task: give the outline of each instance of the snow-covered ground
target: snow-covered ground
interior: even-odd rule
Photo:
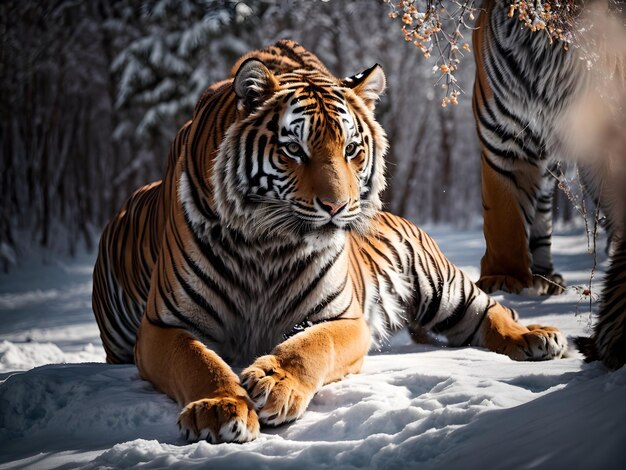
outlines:
[[[140,379],[134,366],[103,365],[104,356],[90,305],[92,254],[74,260],[42,266],[35,259],[9,275],[0,276],[0,468],[153,468],[199,466],[210,468],[429,468],[453,469],[482,468],[626,468],[626,367],[611,373],[598,364],[584,364],[574,349],[566,359],[537,363],[516,363],[501,355],[474,348],[449,349],[412,344],[407,334],[400,334],[387,349],[369,354],[361,373],[322,388],[301,421],[274,429],[263,429],[260,439],[246,444],[186,444],[179,436],[176,421],[179,406]],[[555,262],[571,287],[563,296],[543,298],[499,294],[498,299],[517,308],[523,322],[553,324],[570,336],[589,334],[589,306],[580,286],[587,285],[592,258],[586,251],[586,237],[578,231],[563,231],[555,237]],[[434,227],[429,230],[445,253],[476,280],[483,243],[480,231]]]

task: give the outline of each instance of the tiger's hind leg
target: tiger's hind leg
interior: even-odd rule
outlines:
[[[416,273],[417,280],[414,312],[409,320],[409,329],[415,339],[424,341],[426,331],[445,339],[448,346],[474,346],[483,347],[495,352],[506,355],[515,360],[548,360],[562,357],[567,350],[567,342],[563,334],[556,328],[549,326],[532,325],[524,326],[517,321],[517,314],[512,310],[503,306],[477,287],[468,276],[450,262],[441,252],[431,238],[418,229],[414,228],[415,237],[411,244],[416,248],[411,259],[415,263],[410,270]]]
[[[537,325],[533,324],[525,326],[517,322],[517,315],[514,311],[499,304],[492,300],[493,304],[480,325],[474,340],[476,345],[488,348],[488,349],[508,356],[512,359],[520,361],[526,360],[535,361],[548,360],[562,357],[567,349],[567,341],[564,335],[555,327]]]

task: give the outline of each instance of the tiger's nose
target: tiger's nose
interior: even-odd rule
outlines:
[[[343,209],[348,203],[348,201],[336,201],[322,200],[318,198],[317,199],[318,204],[327,212],[332,216],[333,216]]]

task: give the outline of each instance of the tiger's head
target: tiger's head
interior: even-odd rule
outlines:
[[[212,181],[217,212],[226,223],[251,239],[266,237],[297,238],[355,230],[366,234],[370,220],[381,207],[380,193],[385,187],[384,158],[387,148],[385,133],[373,116],[374,105],[385,86],[385,78],[381,67],[377,65],[351,78],[340,80],[316,70],[301,70],[275,75],[258,59],[247,59],[240,67],[233,81],[233,89],[237,96],[240,119],[228,129],[216,158]]]

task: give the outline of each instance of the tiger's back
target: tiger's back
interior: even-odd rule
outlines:
[[[164,179],[144,186],[135,192],[106,226],[101,236],[94,272],[92,306],[107,355],[107,363],[134,363],[133,349],[136,341],[136,333],[145,311],[152,275],[160,251],[165,228],[167,215],[171,208],[172,187],[177,156],[181,153],[189,127],[188,123],[179,132],[172,145],[166,166]]]

